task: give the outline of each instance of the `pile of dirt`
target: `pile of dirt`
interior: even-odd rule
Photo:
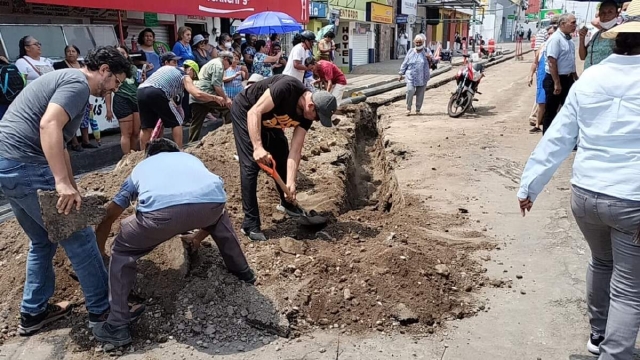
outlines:
[[[166,263],[167,254],[179,252],[175,238],[165,249],[158,249],[140,261],[136,294],[145,300],[149,311],[134,328],[135,346],[174,339],[203,347],[216,348],[219,353],[239,349],[248,350],[270,342],[276,336],[295,336],[312,329],[337,327],[346,332],[359,332],[368,330],[391,331],[401,326],[403,331],[432,332],[446,320],[470,316],[483,307],[468,294],[487,283],[481,265],[472,258],[473,249],[492,247],[481,241],[481,234],[465,234],[465,238],[476,237],[478,242],[453,244],[434,235],[439,232],[460,227],[469,220],[465,214],[446,215],[431,212],[420,202],[402,195],[394,175],[392,162],[386,158],[392,151],[380,136],[375,109],[362,104],[344,108],[339,124],[331,130],[315,125],[307,135],[297,184],[298,198],[302,206],[328,216],[331,222],[324,228],[302,228],[275,210],[279,200],[273,181],[263,174],[259,179],[258,192],[263,231],[272,240],[262,243],[252,243],[243,238],[243,248],[258,277],[256,287],[241,283],[226,271],[211,240],[191,260],[187,275],[178,265]],[[28,240],[14,220],[0,225],[0,261],[5,269],[0,275],[0,320],[14,330],[21,294]],[[239,170],[231,127],[226,126],[206,136],[198,146],[186,150],[201,159],[210,170],[223,178],[228,196],[228,210],[238,234],[242,216]],[[113,196],[136,164],[142,160],[142,154],[134,153],[124,158],[112,172],[90,174],[80,181],[81,188]],[[79,285],[69,277],[71,270],[68,261],[59,251],[55,259],[57,286],[54,298],[83,302]],[[83,351],[96,345],[82,327],[85,318],[74,316],[74,350]],[[111,237],[120,229],[116,222]],[[123,217],[133,213],[130,208]]]

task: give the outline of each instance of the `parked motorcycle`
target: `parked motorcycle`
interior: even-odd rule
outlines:
[[[455,77],[457,85],[456,91],[452,95],[448,104],[448,115],[453,118],[457,118],[461,116],[470,109],[475,112],[475,109],[472,104],[476,93],[482,94],[477,91],[480,81],[484,75],[484,67],[482,64],[470,62],[469,55],[463,55],[465,58],[465,64],[460,68]]]

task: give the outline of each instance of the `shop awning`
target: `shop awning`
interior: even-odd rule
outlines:
[[[169,14],[244,19],[253,14],[265,11],[277,11],[286,13],[301,23],[307,23],[309,19],[309,0],[292,0],[288,1],[276,0],[177,0],[169,1],[147,0],[112,0],[108,2],[101,0],[26,0],[27,2],[44,4],[104,9],[106,5],[110,9]]]
[[[470,9],[474,8],[480,9],[482,3],[478,0],[435,0],[433,1],[429,0],[429,1],[418,3],[418,6],[427,7],[443,7],[455,9],[459,8]]]

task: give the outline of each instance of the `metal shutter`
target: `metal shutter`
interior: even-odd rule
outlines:
[[[353,34],[350,40],[352,47],[352,66],[364,65],[369,63],[368,43],[369,43],[367,34]]]
[[[161,26],[151,27],[155,34],[156,41],[164,42],[171,47],[173,45],[170,41],[169,30],[167,26]],[[139,33],[147,27],[143,25],[136,24],[134,25],[128,25],[128,30],[127,30],[129,37],[126,42],[128,47],[131,47],[131,39],[134,35],[136,42]]]

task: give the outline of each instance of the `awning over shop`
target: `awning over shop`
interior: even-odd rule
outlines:
[[[44,4],[91,8],[98,8],[102,9],[106,7],[117,10],[122,10],[171,14],[244,19],[253,14],[265,11],[277,11],[286,13],[301,23],[307,23],[309,19],[309,0],[295,0],[291,1],[273,0],[184,0],[172,1],[140,0],[136,1],[128,0],[112,0],[108,2],[97,0],[27,0],[27,2]]]

